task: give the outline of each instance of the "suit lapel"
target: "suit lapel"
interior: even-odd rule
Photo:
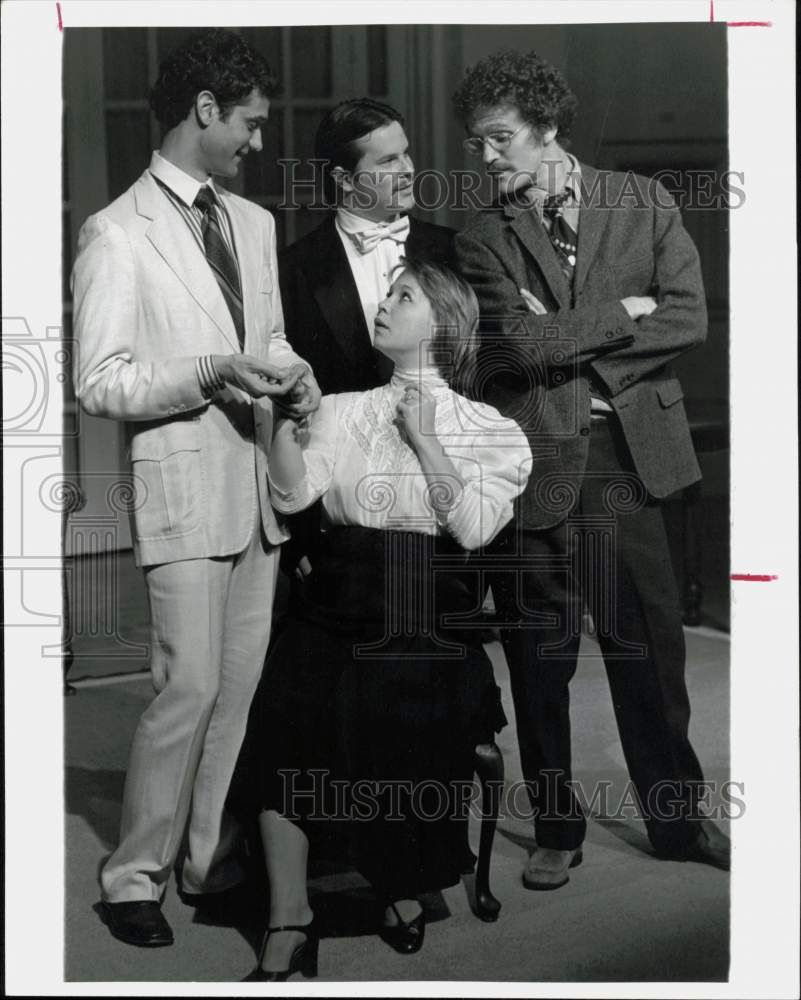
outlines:
[[[604,200],[598,187],[599,173],[592,168],[581,164],[581,182],[582,194],[579,209],[578,243],[574,289],[576,296],[581,291],[599,247],[600,240],[608,218],[607,212],[603,205]]]
[[[315,299],[335,340],[349,359],[355,362],[364,358],[366,348],[372,347],[355,281],[341,239],[336,231],[333,216],[317,229],[314,252],[306,268]]]
[[[505,210],[506,214],[512,217],[511,227],[535,261],[554,298],[561,308],[570,304],[570,290],[547,233],[533,210],[517,210],[508,205]]]
[[[213,321],[232,348],[238,352],[239,347],[232,318],[215,278],[202,250],[177,210],[168,204],[165,195],[160,192],[150,174],[146,172],[140,179],[135,190],[137,213],[151,221],[146,234],[148,239],[202,309]]]
[[[425,230],[415,218],[409,217],[410,226],[409,233],[406,241],[405,250],[406,255],[410,257],[417,255],[426,257],[431,255],[433,249],[430,242],[426,237]]]

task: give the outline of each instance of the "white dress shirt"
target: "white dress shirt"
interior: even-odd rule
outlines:
[[[160,182],[165,193],[184,218],[201,249],[205,252],[202,232],[203,212],[193,203],[201,187],[207,186],[213,194],[222,237],[238,268],[238,262],[229,218],[216,187],[211,176],[204,182],[200,182],[165,158],[157,150],[153,152],[149,169],[151,174]]]
[[[361,254],[347,234],[375,228],[375,222],[356,215],[340,207],[336,213],[336,228],[345,250],[356,285],[370,338],[374,339],[373,323],[377,314],[379,303],[386,297],[391,281],[391,274],[405,252],[405,240],[384,239],[372,250],[365,254]]]
[[[408,371],[396,369],[389,383],[366,392],[325,395],[302,443],[306,477],[291,490],[281,490],[271,483],[272,504],[287,514],[306,508],[320,496],[329,524],[412,531],[433,535],[448,533],[465,549],[473,549],[490,541],[513,517],[513,501],[524,489],[531,470],[531,452],[526,438],[518,425],[487,404],[469,401],[451,390],[435,369]],[[428,485],[413,447],[403,437],[395,421],[397,404],[408,385],[422,385],[432,392],[436,401],[435,429],[437,437],[465,485],[462,489],[454,482],[454,501],[447,514],[437,514],[430,500]]]

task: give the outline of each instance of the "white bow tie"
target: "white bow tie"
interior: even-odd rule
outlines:
[[[366,254],[373,250],[381,242],[386,239],[391,239],[398,243],[404,243],[408,235],[410,226],[408,215],[389,223],[380,223],[373,227],[357,232],[351,232],[345,233],[361,254]]]

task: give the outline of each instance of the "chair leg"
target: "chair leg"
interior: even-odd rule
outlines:
[[[475,750],[474,759],[474,766],[480,782],[482,794],[482,817],[475,887],[476,891],[477,915],[482,921],[491,922],[497,920],[501,905],[491,892],[489,882],[492,847],[498,818],[503,784],[504,768],[501,754],[496,743],[478,745]]]
[[[67,565],[67,559],[65,556],[62,560],[62,644],[63,648],[62,663],[63,695],[68,696],[76,695],[76,688],[68,682],[68,676],[74,661],[72,642],[73,636],[70,603],[70,581],[71,575]],[[64,536],[62,532],[62,554],[64,551]]]

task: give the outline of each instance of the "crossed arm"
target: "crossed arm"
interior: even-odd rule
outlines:
[[[548,313],[542,303],[527,289],[521,287],[495,250],[469,233],[457,236],[460,270],[475,289],[481,308],[483,332],[504,337],[504,349],[516,354],[521,365],[549,363],[549,354],[541,350],[543,343],[554,337],[573,345],[572,360],[591,366],[612,397],[705,339],[707,318],[698,254],[682,223],[678,209],[673,206],[652,208],[654,270],[650,294],[592,302]],[[657,205],[664,206],[669,200],[666,192],[662,191]]]

